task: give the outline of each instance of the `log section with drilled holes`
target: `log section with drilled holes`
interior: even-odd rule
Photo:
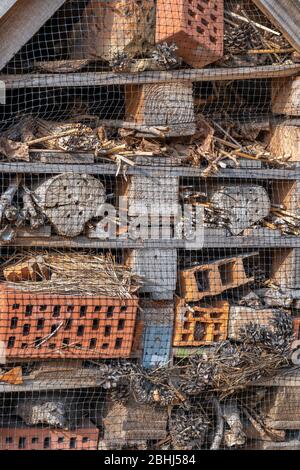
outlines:
[[[63,235],[69,237],[74,237],[80,234],[83,230],[85,225],[92,217],[96,216],[98,208],[105,202],[105,190],[103,184],[97,179],[89,175],[82,175],[69,173],[65,173],[51,178],[42,183],[35,191],[35,198],[38,205],[48,218],[59,235]]]

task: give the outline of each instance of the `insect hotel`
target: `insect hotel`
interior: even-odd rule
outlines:
[[[289,0],[54,0],[2,0],[0,7],[0,406],[0,450],[167,450],[231,449],[300,450],[300,372],[300,185],[299,161],[300,149],[300,4]]]

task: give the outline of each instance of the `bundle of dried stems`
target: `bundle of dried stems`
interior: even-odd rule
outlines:
[[[18,282],[9,282],[7,286],[36,293],[74,294],[81,295],[100,295],[121,298],[131,298],[132,294],[136,292],[142,284],[141,278],[133,273],[128,267],[116,263],[112,255],[92,255],[85,253],[78,254],[73,252],[67,253],[56,251],[51,253],[47,252],[37,254],[29,252],[26,255],[19,259],[17,264],[27,262],[36,261],[35,265],[41,274],[39,282],[25,280]],[[45,271],[50,274],[45,276]]]

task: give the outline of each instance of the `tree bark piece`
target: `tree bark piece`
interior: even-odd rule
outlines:
[[[11,183],[7,190],[1,195],[0,200],[0,222],[2,219],[6,209],[12,205],[12,202],[15,195],[18,189],[21,180],[21,176],[19,174]]]
[[[241,420],[240,413],[237,407],[233,404],[225,404],[222,408],[224,418],[231,430],[226,430],[224,435],[225,441],[227,447],[239,446],[243,446],[246,441],[246,436],[243,430],[243,426]]]
[[[223,439],[224,431],[224,419],[222,414],[222,410],[219,401],[215,398],[213,401],[214,411],[215,409],[217,420],[217,424],[215,433],[212,444],[211,445],[210,450],[218,450],[220,447]]]

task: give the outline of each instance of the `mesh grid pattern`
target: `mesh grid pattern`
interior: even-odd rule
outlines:
[[[59,0],[11,0],[0,5],[0,450],[75,450],[136,449],[143,450],[250,449],[300,449],[299,356],[300,307],[299,100],[300,43],[296,24],[300,17],[300,2],[250,0]]]

